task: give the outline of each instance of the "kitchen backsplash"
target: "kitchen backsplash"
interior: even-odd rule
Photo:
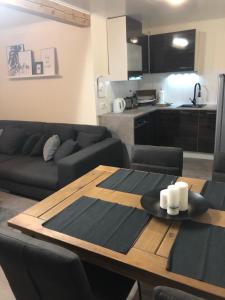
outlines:
[[[112,101],[116,98],[125,98],[125,97],[133,95],[134,92],[139,89],[138,85],[138,81],[110,81],[112,82],[108,82],[107,89],[107,97],[109,101],[110,105],[112,105]]]
[[[195,83],[200,82],[202,86],[202,97],[201,102],[208,104],[217,104],[218,82],[218,74],[214,74],[210,73],[203,77],[195,73],[175,74],[171,74],[167,73],[165,74],[145,74],[142,80],[134,81],[106,81],[106,95],[105,100],[103,99],[100,101],[105,103],[103,110],[98,110],[98,114],[100,114],[112,111],[112,103],[115,98],[124,98],[133,94],[137,90],[156,89],[158,93],[161,88],[165,91],[165,101],[179,105],[180,104],[190,103],[189,98],[193,98],[194,88]]]
[[[209,83],[202,77],[195,73],[186,73],[184,74],[150,74],[144,75],[144,79],[139,82],[138,87],[140,90],[147,89],[155,89],[158,91],[162,88],[165,93],[165,101],[170,102],[176,104],[186,103],[190,103],[189,98],[193,98],[194,88],[195,83],[199,82],[202,86],[202,97],[201,102],[210,104],[208,103],[217,104],[217,84],[214,86],[210,86],[209,90]]]

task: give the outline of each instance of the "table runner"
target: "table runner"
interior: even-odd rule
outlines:
[[[121,253],[127,253],[134,243],[144,227],[150,219],[149,214],[143,210],[97,199],[83,196],[62,211],[51,219],[44,223],[43,226],[50,229],[87,241]]]
[[[163,174],[146,172],[126,169],[120,169],[98,185],[98,186],[106,189],[110,189],[129,193],[143,195],[155,189],[165,189],[169,185],[177,180],[177,176]]]
[[[225,229],[223,228],[211,225],[192,222],[192,221],[183,223],[176,239],[171,250],[169,257],[167,269],[172,272],[177,273],[192,278],[203,281],[225,288]]]
[[[211,208],[225,211],[225,183],[219,182],[217,182],[207,181],[205,184],[201,193],[209,203]]]

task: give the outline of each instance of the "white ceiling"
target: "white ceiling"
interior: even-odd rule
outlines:
[[[168,4],[168,0],[61,0],[57,2],[64,2],[81,9],[107,17],[113,17],[123,15],[129,15],[141,21],[146,29],[154,26],[167,25],[200,20],[225,17],[225,0],[184,0],[185,2],[179,6],[172,6]],[[0,30],[3,29],[39,22],[46,20],[40,17],[6,8],[0,5]]]
[[[65,2],[88,11],[107,17],[113,17],[123,15],[130,15],[142,21],[145,28],[153,26],[166,25],[208,19],[225,17],[225,0],[184,0],[184,4],[177,6],[172,6],[168,4],[168,0],[62,0]]]
[[[0,30],[8,29],[9,28],[16,27],[33,23],[40,22],[47,19],[45,19],[29,14],[25,13],[12,9],[10,9],[0,5]]]

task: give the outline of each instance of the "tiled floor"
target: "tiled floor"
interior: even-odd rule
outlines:
[[[13,216],[31,206],[36,202],[32,200],[24,198],[1,192],[0,193],[0,226],[6,226],[6,219]],[[212,165],[212,161],[208,160],[193,159],[189,158],[185,158],[184,161],[183,176],[190,177],[209,179],[211,179]],[[0,267],[0,300],[15,300],[4,274]],[[142,285],[143,300],[152,300],[152,286]],[[133,300],[138,300],[137,294]]]
[[[211,180],[212,174],[213,161],[211,160],[202,159],[184,158],[183,167],[183,176],[196,178],[200,178],[204,179]]]

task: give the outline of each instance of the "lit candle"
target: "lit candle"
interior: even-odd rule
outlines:
[[[178,189],[179,193],[179,197],[180,201],[179,208],[180,211],[184,211],[188,210],[188,184],[185,182],[177,182],[176,184],[175,182],[175,185]]]
[[[174,185],[169,185],[167,194],[168,194],[167,198],[167,202],[168,206],[167,209],[167,213],[170,215],[178,215],[179,213],[179,192],[178,187],[177,187]]]
[[[161,191],[160,194],[160,207],[163,209],[167,209],[167,191],[169,190],[165,189]]]

